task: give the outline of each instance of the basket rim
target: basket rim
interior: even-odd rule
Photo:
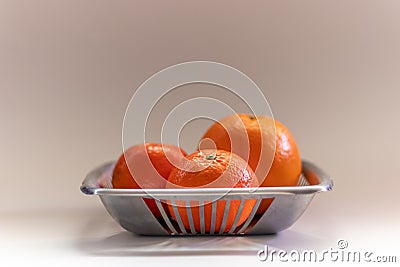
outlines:
[[[266,196],[270,197],[274,195],[297,194],[312,194],[320,192],[331,191],[333,188],[333,181],[328,175],[314,164],[307,160],[302,160],[302,174],[306,176],[311,174],[316,176],[319,180],[319,184],[312,185],[296,186],[266,187],[236,188],[199,188],[177,189],[124,189],[102,188],[94,184],[94,180],[97,180],[98,176],[103,173],[108,169],[112,168],[114,161],[106,163],[92,170],[83,181],[80,187],[81,192],[88,195],[108,195],[123,196],[146,197],[167,198],[177,196],[182,197],[205,196],[218,196],[223,195],[243,197],[244,195],[248,196],[257,197]]]

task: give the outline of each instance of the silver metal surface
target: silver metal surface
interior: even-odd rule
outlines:
[[[113,218],[126,230],[143,235],[224,235],[253,234],[269,234],[281,231],[291,226],[304,212],[316,193],[332,190],[333,185],[332,181],[323,171],[313,164],[307,161],[302,161],[303,173],[299,180],[298,186],[280,187],[238,188],[229,189],[223,188],[166,189],[149,189],[145,191],[141,189],[113,189],[111,185],[111,177],[114,164],[109,162],[95,169],[87,175],[81,186],[81,192],[90,195],[99,195],[105,207]],[[212,201],[211,206],[211,214],[210,231],[206,232],[206,217],[203,205],[216,197],[220,197],[218,201],[225,201],[224,215],[219,232],[215,233],[216,225],[217,201]],[[237,225],[245,203],[249,199],[256,200],[255,204],[247,220],[242,225]],[[224,233],[226,227],[229,210],[232,200],[241,201],[232,226]],[[149,209],[143,200],[145,198],[155,198],[156,206],[160,211],[162,218],[156,218]],[[193,216],[193,211],[189,205],[194,202],[199,203],[200,232],[196,231]],[[190,223],[186,229],[180,214],[175,204],[184,201],[187,206],[186,211],[189,218],[183,218]],[[256,213],[263,199],[274,198],[267,211],[260,215]],[[159,200],[172,205],[176,220],[169,216],[169,212]],[[107,188],[101,188],[98,184],[104,184]],[[101,178],[103,183],[98,183]]]

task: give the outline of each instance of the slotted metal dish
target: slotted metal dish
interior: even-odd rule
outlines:
[[[302,173],[298,186],[283,187],[241,188],[233,188],[226,193],[227,189],[217,188],[171,189],[149,189],[145,191],[138,189],[112,189],[111,179],[114,163],[107,163],[91,171],[84,180],[81,187],[82,192],[89,195],[98,195],[111,216],[126,230],[143,235],[211,235],[272,234],[290,227],[303,213],[317,192],[331,191],[333,187],[332,180],[320,169],[309,161],[302,161]],[[222,196],[219,200],[226,201],[224,215],[219,232],[215,232],[216,202],[212,202],[212,209],[211,226],[209,231],[205,231],[205,223],[204,208],[200,205],[199,214],[201,230],[197,232],[194,227],[192,218],[187,218],[190,223],[190,229],[184,228],[180,212],[173,212],[177,215],[175,220],[170,216],[166,208],[159,200],[174,204],[178,201],[187,203],[187,215],[192,216],[189,203],[196,202],[200,204],[207,202],[214,196]],[[228,232],[222,233],[225,228],[227,211],[232,200],[239,200],[240,204],[233,224]],[[245,223],[237,225],[244,202],[250,199],[255,199],[256,203]],[[143,199],[150,198],[149,193],[154,197],[162,218],[156,218],[149,209]],[[262,216],[256,212],[262,202],[272,199],[272,203]],[[104,187],[99,187],[100,182],[107,185]]]

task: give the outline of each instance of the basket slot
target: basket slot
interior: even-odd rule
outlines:
[[[174,200],[171,200],[171,204],[169,205],[172,205],[173,209],[173,211],[175,215],[178,225],[180,229],[183,234],[187,234],[187,232],[182,222],[181,216],[176,205],[177,205]]]
[[[262,198],[258,198],[249,216],[246,221],[243,225],[237,232],[238,233],[244,233],[244,232],[247,228],[253,219],[253,218],[255,215],[262,200]]]
[[[200,222],[200,226],[201,234],[205,235],[205,222],[204,207],[205,203],[204,201],[201,203],[199,203],[199,210]]]
[[[155,199],[156,204],[161,214],[163,219],[171,232],[175,234],[179,234],[178,233],[175,228],[172,224],[162,205],[160,201],[161,200]]]
[[[212,204],[211,224],[210,229],[210,234],[213,235],[215,231],[216,217],[216,201],[213,201]]]
[[[230,230],[229,230],[228,234],[232,234],[234,231],[239,220],[239,219],[241,216],[244,205],[246,201],[247,200],[240,200],[240,204],[235,218]]]
[[[113,187],[112,183],[112,179],[111,176],[108,176],[107,178],[103,180],[104,182],[103,187],[106,188],[112,189]]]
[[[226,200],[225,203],[223,219],[221,225],[220,229],[218,234],[223,234],[223,233],[225,229],[228,216],[230,205],[231,201],[230,200]]]
[[[306,175],[301,174],[299,179],[298,186],[306,186],[310,185],[310,184],[306,177],[304,176]]]
[[[191,233],[193,234],[197,234],[196,233],[193,220],[192,213],[191,204],[189,200],[187,205],[186,201],[185,204],[186,208],[189,224]]]

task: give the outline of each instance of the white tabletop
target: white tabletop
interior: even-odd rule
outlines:
[[[252,266],[266,264],[256,254],[268,246],[269,252],[283,250],[288,253],[293,250],[299,251],[312,250],[320,254],[325,250],[336,250],[340,252],[338,241],[343,239],[348,245],[344,251],[351,252],[372,252],[371,259],[376,260],[375,256],[396,256],[398,261],[400,257],[396,248],[400,239],[399,220],[388,212],[370,212],[366,209],[358,212],[358,216],[350,216],[354,211],[344,209],[341,204],[330,204],[333,192],[317,195],[305,213],[291,228],[274,235],[230,237],[162,237],[139,236],[123,230],[98,203],[98,207],[88,210],[57,210],[17,214],[10,213],[2,217],[0,224],[2,230],[1,241],[2,262],[9,264],[37,266],[72,265],[98,266],[136,264],[143,266],[154,266],[160,264],[173,264],[179,266],[188,265],[201,266],[207,263],[218,263],[239,266],[244,264]],[[327,258],[323,262],[330,265],[338,263]],[[271,263],[278,264],[285,264],[275,257]],[[307,264],[306,259],[302,264]]]

